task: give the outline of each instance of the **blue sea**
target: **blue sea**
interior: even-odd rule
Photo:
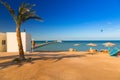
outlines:
[[[115,44],[115,46],[111,47],[111,49],[115,47],[120,48],[120,40],[113,40],[109,41],[111,40],[106,41],[108,40],[102,41],[97,41],[99,40],[95,41],[62,41],[61,43],[57,43],[49,44],[45,46],[39,47],[34,49],[33,51],[67,51],[70,49],[68,48],[73,48],[77,50],[78,51],[84,51],[88,50],[91,46],[87,46],[86,44],[91,43],[97,44],[98,45],[91,48],[96,49],[98,50],[98,51],[102,49],[106,49],[109,47],[105,47],[103,44],[107,42],[110,42]],[[45,43],[45,41],[35,41],[36,44],[40,44]],[[81,44],[79,46],[75,46],[75,44]]]

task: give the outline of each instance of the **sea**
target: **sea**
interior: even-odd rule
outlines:
[[[33,51],[37,52],[40,51],[67,51],[71,48],[73,48],[77,50],[78,51],[86,51],[91,48],[94,49],[98,50],[99,51],[102,49],[108,49],[108,47],[107,47],[102,44],[109,42],[113,43],[116,45],[109,48],[111,48],[111,49],[116,48],[114,47],[120,48],[120,40],[90,40],[84,41],[78,40],[80,41],[76,40],[78,41],[75,40],[73,41],[64,41],[56,43],[50,44],[40,47],[34,49]],[[46,43],[46,41],[35,41],[36,44],[39,44]],[[88,43],[93,43],[97,45],[95,46],[89,46],[86,44],[90,44]],[[80,44],[76,46],[75,44]],[[51,42],[53,41],[49,41],[47,42]]]

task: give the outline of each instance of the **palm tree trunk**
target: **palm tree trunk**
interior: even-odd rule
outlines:
[[[25,60],[23,48],[21,36],[20,28],[20,24],[16,24],[16,35],[18,44],[19,52],[19,56],[20,60]]]

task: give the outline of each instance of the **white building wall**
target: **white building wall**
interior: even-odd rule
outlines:
[[[6,36],[7,34],[7,52],[18,52],[18,46],[16,34],[15,32],[7,32]],[[26,32],[22,32],[21,34],[22,40],[23,48],[25,52],[27,51],[27,47],[29,47],[25,44],[27,44],[26,37],[26,35],[27,37]]]

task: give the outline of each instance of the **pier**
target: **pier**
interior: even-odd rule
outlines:
[[[33,47],[33,49],[44,46],[51,44],[57,43],[59,42],[48,42],[44,43],[38,44]]]

